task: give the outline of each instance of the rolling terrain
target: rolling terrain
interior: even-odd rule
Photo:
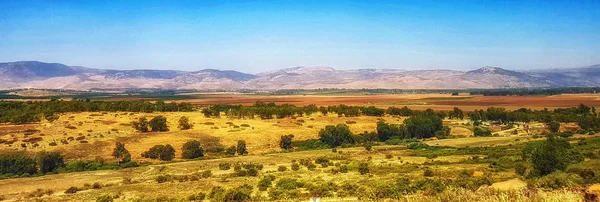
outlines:
[[[244,89],[261,90],[338,88],[353,89],[459,89],[528,88],[579,87],[595,87],[600,86],[600,65],[567,69],[552,69],[520,72],[508,70],[497,67],[483,67],[472,71],[436,70],[363,69],[355,70],[339,70],[329,67],[296,67],[261,73],[255,75],[229,70],[206,69],[195,71],[155,70],[108,70],[33,61],[0,63],[0,89],[26,88],[84,90],[97,89],[113,90],[118,89],[138,89],[142,88],[167,89],[214,90],[240,90]]]

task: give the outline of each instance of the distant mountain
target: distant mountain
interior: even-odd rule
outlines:
[[[455,89],[478,88],[527,88],[550,87],[583,87],[600,86],[600,65],[563,69],[550,69],[530,71],[513,71],[495,67],[484,67],[471,71],[435,70],[362,69],[356,70],[339,70],[329,67],[296,67],[260,73],[255,75],[229,70],[204,69],[197,71],[156,70],[108,70],[33,61],[14,62],[0,63],[0,88],[5,89],[20,88],[65,89],[83,90],[94,89],[157,88],[165,89],[228,90],[250,89],[261,90],[294,89],[339,88],[355,89],[370,88],[405,89]]]

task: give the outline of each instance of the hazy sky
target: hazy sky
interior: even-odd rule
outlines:
[[[109,69],[135,69],[139,68],[193,70],[208,68],[239,70],[252,73],[296,66],[329,66],[339,69],[381,68],[416,69],[474,69],[483,66],[497,66],[509,69],[531,69],[584,66],[600,63],[600,0],[535,1],[531,0],[469,1],[447,0],[386,1],[382,0],[360,1],[295,0],[259,1],[168,1],[142,0],[100,1],[0,0],[0,61],[34,60]]]

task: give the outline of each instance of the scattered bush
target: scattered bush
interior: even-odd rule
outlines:
[[[278,167],[278,171],[280,172],[283,172],[287,170],[287,167],[282,165]]]
[[[219,169],[222,170],[229,170],[231,168],[231,164],[227,162],[224,162],[219,164]]]
[[[63,193],[68,194],[73,194],[78,192],[80,190],[76,187],[73,186],[69,188]]]
[[[146,158],[155,159],[159,159],[163,161],[169,161],[173,159],[175,155],[175,150],[171,145],[167,144],[168,145],[156,145],[148,150],[142,153],[142,157]]]
[[[369,164],[365,162],[363,162],[359,164],[358,168],[359,172],[361,175],[368,174],[369,172]]]

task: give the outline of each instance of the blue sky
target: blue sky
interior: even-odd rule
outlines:
[[[109,69],[164,69],[195,70],[209,68],[237,70],[252,73],[297,66],[328,66],[341,69],[378,68],[416,69],[446,69],[467,70],[487,66],[496,66],[514,70],[584,66],[600,63],[600,0],[559,1],[511,0],[492,1],[468,0],[364,1],[314,1],[302,0],[284,1],[163,1],[143,0],[98,1],[0,0],[0,61],[34,60]]]

